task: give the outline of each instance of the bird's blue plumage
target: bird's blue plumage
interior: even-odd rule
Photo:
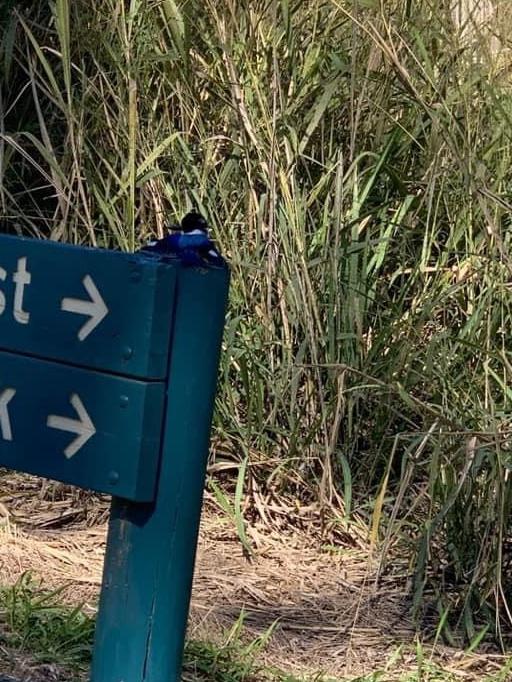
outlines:
[[[208,235],[208,227],[206,222],[200,214],[194,213],[189,213],[182,219],[181,228],[177,227],[165,237],[144,247],[141,251],[153,253],[163,258],[178,258],[185,266],[203,266],[207,264],[224,265],[224,260],[217,250],[214,243]]]

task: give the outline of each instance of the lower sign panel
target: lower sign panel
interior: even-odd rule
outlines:
[[[0,351],[0,465],[136,501],[147,502],[154,499],[159,455],[160,434],[162,426],[165,386],[162,382],[146,382],[127,379]]]

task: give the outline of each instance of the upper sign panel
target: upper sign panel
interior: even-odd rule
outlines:
[[[14,351],[139,378],[160,379],[166,377],[174,297],[176,269],[140,255],[66,245],[44,240],[27,239],[0,235],[0,350]]]

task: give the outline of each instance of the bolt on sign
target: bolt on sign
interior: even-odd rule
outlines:
[[[146,254],[129,254],[1,235],[0,240],[0,465],[113,495],[92,668],[92,682],[173,682],[179,680],[190,595],[218,364],[229,279],[227,267],[194,268]]]

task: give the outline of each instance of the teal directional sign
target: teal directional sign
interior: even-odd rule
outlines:
[[[44,241],[2,236],[0,246],[0,349],[26,353],[73,364],[148,379],[162,379],[166,377],[176,269],[163,266],[154,260],[107,250],[81,248]]]
[[[0,465],[112,494],[112,506],[91,676],[92,682],[178,682],[188,613],[219,357],[230,272],[219,257],[217,264],[191,268],[172,256],[128,254],[0,235]]]
[[[0,236],[0,466],[6,466],[138,501],[151,501],[155,494],[168,365],[177,269],[152,259],[130,254],[62,245],[46,241]]]

